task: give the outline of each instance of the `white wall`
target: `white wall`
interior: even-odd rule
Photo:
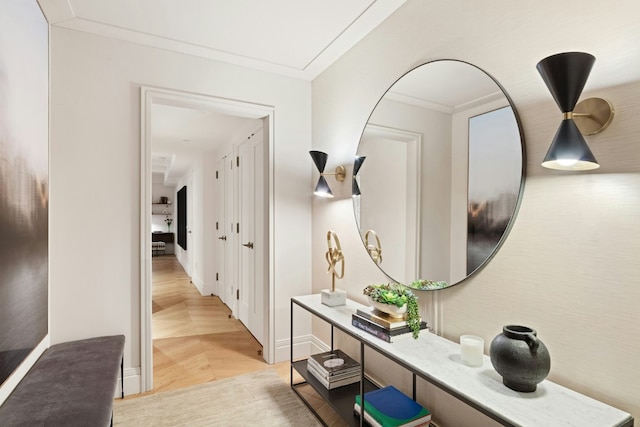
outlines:
[[[128,392],[132,392],[140,357],[140,85],[166,88],[273,106],[276,112],[274,142],[272,153],[274,198],[272,222],[278,236],[272,237],[271,246],[275,283],[275,340],[284,350],[276,355],[281,359],[288,357],[289,317],[289,296],[310,292],[310,198],[311,166],[308,157],[311,129],[311,88],[308,82],[60,28],[52,27],[51,32],[51,164],[50,271],[51,313],[50,330],[52,343],[91,336],[122,333],[126,334],[125,365],[133,379],[124,382]]]
[[[191,280],[201,293],[202,291],[202,285],[201,272],[197,265],[198,260],[196,258],[202,256],[198,251],[199,240],[198,238],[201,231],[201,226],[202,212],[198,208],[200,200],[202,196],[202,158],[192,164],[189,169],[178,181],[176,188],[176,192],[186,186],[186,210],[187,214],[186,223],[187,234],[186,239],[186,249],[183,249],[177,242],[177,231],[175,250],[176,257]],[[178,216],[177,211],[175,217],[177,228]]]
[[[451,188],[452,173],[451,168],[452,145],[442,142],[451,140],[452,128],[452,114],[388,100],[384,100],[378,104],[369,122],[418,133],[422,136],[420,154],[421,158],[420,175],[420,196],[421,228],[420,261],[419,270],[422,274],[419,278],[449,281],[451,228],[450,224]],[[416,275],[400,279],[398,274],[392,274],[398,269],[393,269],[388,272],[392,278],[407,283],[417,279]],[[383,253],[388,253],[395,250],[393,245],[383,244]],[[388,164],[388,172],[395,171],[395,165]],[[371,166],[366,162],[372,159],[367,159],[363,165],[369,168],[367,172],[371,171]]]
[[[615,6],[574,0],[560,3],[549,0],[525,3],[505,0],[447,1],[411,0],[313,82],[313,147],[330,153],[330,162],[345,163],[352,161],[362,129],[381,94],[402,74],[422,62],[445,58],[462,59],[481,67],[500,82],[513,99],[522,121],[527,147],[527,177],[522,204],[512,232],[497,256],[479,273],[466,282],[438,293],[420,292],[422,316],[432,319],[428,304],[436,294],[442,314],[444,336],[455,341],[462,333],[480,334],[488,345],[505,324],[518,323],[534,327],[550,350],[552,363],[549,379],[606,402],[640,417],[640,372],[636,360],[640,350],[640,269],[637,258],[640,251],[640,130],[637,126],[640,58],[633,46],[640,42],[640,28],[634,20],[640,6],[629,0]],[[550,54],[581,49],[595,55],[597,60],[583,96],[601,96],[613,101],[617,114],[609,130],[588,139],[601,167],[597,172],[572,174],[549,171],[539,165],[562,117],[535,68],[537,62]],[[315,291],[327,287],[324,234],[328,228],[338,231],[346,259],[346,274],[340,285],[351,298],[364,302],[361,291],[365,286],[385,279],[365,253],[352,218],[350,200],[319,201],[313,203],[313,286]],[[438,393],[422,395],[442,426],[485,425],[480,416]],[[381,374],[386,381],[399,380],[389,375]],[[395,372],[385,365],[384,372]]]

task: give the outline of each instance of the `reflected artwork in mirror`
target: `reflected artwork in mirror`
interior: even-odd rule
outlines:
[[[376,233],[378,246],[384,251],[384,260],[374,259],[375,264],[392,280],[423,290],[441,289],[461,282],[487,264],[505,240],[514,220],[522,193],[525,173],[525,146],[517,113],[508,95],[494,79],[478,67],[459,60],[438,60],[421,65],[406,73],[391,86],[375,106],[363,131],[356,156],[367,156],[354,179],[360,192],[353,197],[355,219],[362,239],[369,254],[365,234]]]

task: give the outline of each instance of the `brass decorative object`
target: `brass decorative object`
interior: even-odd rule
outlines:
[[[342,253],[339,239],[335,232],[331,231],[328,231],[327,236],[328,251],[326,252],[325,257],[329,265],[328,269],[328,273],[332,274],[332,292],[335,292],[335,281],[336,277],[339,279],[343,278],[344,274],[344,256]],[[339,262],[341,265],[341,270],[339,274],[337,271],[336,266]],[[334,243],[332,245],[332,239]]]
[[[379,266],[382,262],[382,254],[381,243],[379,238],[377,234],[374,230],[368,230],[365,234],[365,243],[366,249],[373,261]],[[369,237],[371,234],[375,239],[375,244],[369,242]]]
[[[572,116],[576,125],[582,134],[588,136],[598,134],[607,128],[612,122],[615,112],[613,105],[607,100],[601,98],[593,97],[579,102],[574,109]]]
[[[335,282],[336,278],[340,279],[344,277],[345,258],[342,252],[339,239],[336,233],[330,230],[327,233],[327,241],[328,249],[325,255],[325,258],[328,263],[328,272],[332,277],[332,285],[331,290],[322,290],[321,295],[322,303],[329,306],[346,305],[346,292],[342,290],[336,289]],[[339,271],[337,265],[340,264]]]

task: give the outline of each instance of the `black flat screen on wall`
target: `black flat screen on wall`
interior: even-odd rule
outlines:
[[[178,244],[185,250],[187,250],[187,187],[183,186],[177,193],[177,236]]]

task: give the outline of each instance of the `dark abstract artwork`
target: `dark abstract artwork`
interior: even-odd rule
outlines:
[[[183,186],[177,193],[177,236],[178,244],[185,250],[187,250],[187,187]]]
[[[468,186],[467,274],[470,274],[489,258],[498,244],[509,224],[517,203],[522,167],[519,130],[511,107],[505,107],[470,118],[469,123],[469,169]]]
[[[2,0],[0,6],[0,384],[3,383],[45,337],[48,332],[48,95],[48,26],[35,0]]]

